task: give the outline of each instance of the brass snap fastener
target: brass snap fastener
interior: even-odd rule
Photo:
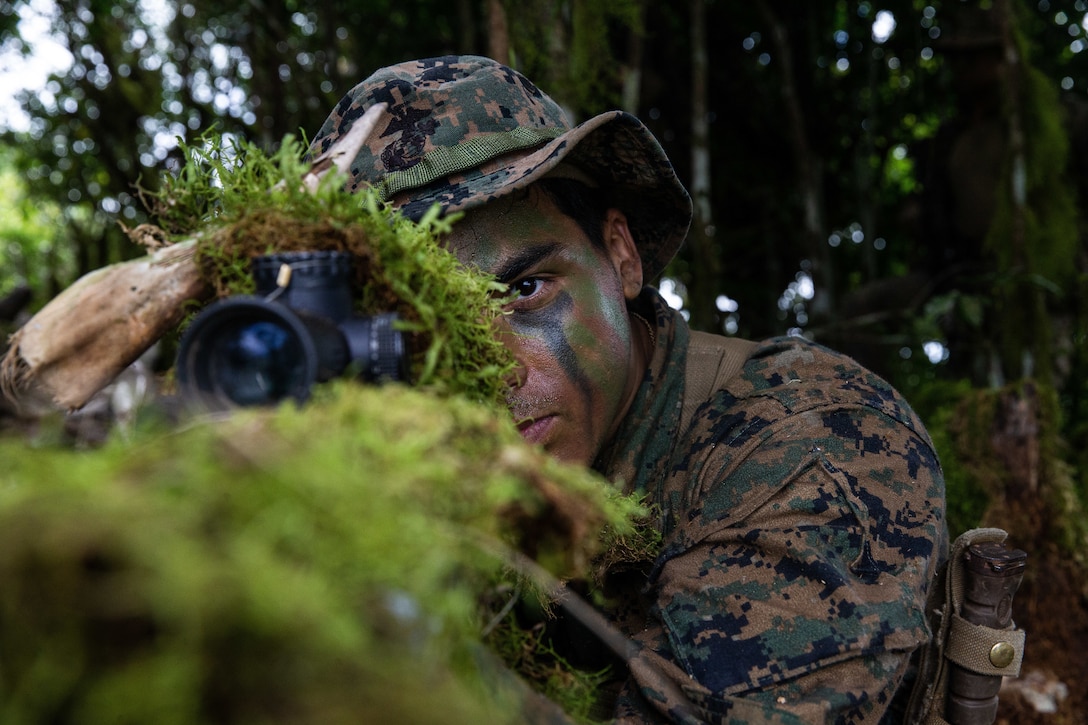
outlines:
[[[994,667],[1000,668],[1004,668],[1011,664],[1015,657],[1016,652],[1014,646],[1007,642],[999,642],[992,647],[989,654],[989,660]]]

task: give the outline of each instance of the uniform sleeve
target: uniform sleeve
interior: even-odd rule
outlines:
[[[929,441],[879,410],[859,406],[810,410],[754,431],[749,418],[744,436],[734,431],[704,447],[706,455],[686,473],[687,481],[669,493],[672,527],[649,583],[650,615],[635,639],[643,646],[642,661],[617,704],[617,722],[799,723],[880,721],[906,671],[911,653],[930,637],[924,610],[928,588],[946,547],[943,479]],[[690,704],[676,705],[678,691]]]

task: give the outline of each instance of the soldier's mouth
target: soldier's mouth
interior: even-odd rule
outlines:
[[[519,432],[526,441],[533,444],[542,444],[547,438],[555,422],[555,416],[551,415],[546,415],[536,418],[527,418],[519,422],[517,426]]]

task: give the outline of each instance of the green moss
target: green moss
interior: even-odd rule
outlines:
[[[558,577],[590,578],[594,560],[620,538],[632,536],[641,508],[585,469],[565,466],[525,444],[505,415],[459,397],[442,398],[403,386],[364,387],[344,382],[329,387],[308,406],[238,412],[229,418],[85,452],[32,450],[12,441],[0,442],[5,468],[0,474],[0,721],[5,723],[390,722],[519,722],[520,695],[477,667],[482,624],[493,615],[481,607],[497,583],[515,580],[503,548],[531,552]]]
[[[1051,544],[1081,566],[1088,562],[1083,552],[1088,541],[1088,513],[1069,459],[1072,455],[1062,435],[1061,412],[1057,393],[1052,387],[1032,381],[1024,381],[997,389],[972,389],[966,381],[958,383],[933,383],[919,390],[913,401],[925,421],[940,456],[946,482],[948,527],[953,536],[978,526],[995,526],[1007,530],[1017,546],[1035,551]],[[1012,455],[1019,470],[1011,471],[1007,462]]]
[[[956,399],[955,405],[946,411],[937,428],[948,455],[943,457],[948,495],[948,518],[950,530],[954,535],[984,525],[984,520],[994,501],[1002,497],[1006,473],[994,456],[991,446],[991,437],[996,407],[994,397],[986,391],[975,390]]]
[[[1039,399],[1040,460],[1043,500],[1047,513],[1044,532],[1058,544],[1059,549],[1083,568],[1088,565],[1088,504],[1078,484],[1074,467],[1069,461],[1075,458],[1062,434],[1061,407],[1058,392],[1050,386],[1040,385],[1036,392]]]
[[[974,460],[961,449],[961,405],[973,394],[969,381],[931,380],[912,391],[911,403],[925,423],[939,457],[945,481],[948,530],[953,537],[969,529],[978,527],[989,505],[988,490],[964,461]]]
[[[562,464],[522,441],[504,404],[512,357],[492,334],[505,291],[491,279],[464,268],[439,243],[451,224],[433,212],[419,223],[409,222],[367,193],[348,194],[341,178],[326,176],[314,192],[302,190],[300,180],[308,168],[299,145],[290,139],[271,157],[244,143],[226,149],[220,140],[185,150],[188,161],[153,200],[162,225],[175,238],[195,236],[199,268],[220,296],[251,292],[250,259],[273,251],[334,250],[351,252],[356,258],[355,290],[360,314],[396,309],[412,342],[412,383],[368,387],[341,378],[316,390],[306,406],[235,410],[226,418],[190,420],[183,429],[165,432],[145,423],[96,450],[79,452],[0,439],[0,688],[0,723],[194,723],[524,722],[523,708],[542,708],[525,681],[558,696],[577,715],[596,682],[558,661],[543,683],[532,675],[546,648],[509,663],[524,679],[514,678],[488,646],[505,653],[504,638],[485,634],[497,593],[518,586],[527,602],[546,610],[550,604],[520,567],[526,556],[555,577],[591,581],[606,562],[651,557],[658,541],[642,532],[647,511],[592,472]],[[508,641],[532,642],[529,633],[506,627]]]
[[[502,313],[502,298],[506,290],[491,278],[463,266],[440,243],[456,219],[439,218],[437,207],[417,223],[404,218],[366,189],[354,194],[345,190],[343,175],[328,173],[313,191],[300,182],[311,166],[303,158],[304,148],[290,136],[271,157],[244,141],[227,146],[222,139],[206,139],[202,147],[184,147],[186,162],[178,174],[167,179],[151,204],[163,227],[177,236],[192,235],[198,238],[196,256],[200,269],[219,297],[254,292],[249,263],[256,256],[289,251],[343,251],[355,255],[353,286],[359,314],[397,311],[408,338],[412,383],[446,394],[456,393],[501,404],[512,365],[511,355],[493,334],[493,320]]]
[[[526,680],[533,689],[559,705],[575,722],[587,725],[604,722],[609,719],[611,713],[601,713],[603,694],[602,686],[615,677],[610,666],[594,672],[573,667],[552,647],[543,627],[523,628],[518,622],[515,614],[506,615],[497,625],[488,638],[488,642],[500,657]]]
[[[1017,23],[1011,23],[1019,62],[1009,67],[1004,111],[1012,142],[1009,146],[997,192],[995,214],[984,244],[994,272],[990,333],[999,353],[1006,380],[1030,375],[1044,383],[1052,382],[1053,349],[1050,307],[1071,293],[1081,241],[1074,186],[1068,178],[1069,141],[1064,122],[1064,110],[1053,82],[1031,64],[1032,46]],[[1030,363],[1025,365],[1025,353],[1030,354]],[[1017,3],[1017,12],[1025,12]]]

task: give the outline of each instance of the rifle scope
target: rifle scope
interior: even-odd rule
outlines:
[[[176,372],[181,395],[215,411],[240,406],[272,405],[290,397],[302,403],[308,398],[313,385],[349,373],[368,382],[407,379],[407,355],[403,335],[395,327],[396,313],[367,316],[353,316],[350,284],[353,256],[342,252],[289,252],[254,258],[251,269],[257,289],[257,296],[233,296],[207,306],[186,330],[179,347]]]

